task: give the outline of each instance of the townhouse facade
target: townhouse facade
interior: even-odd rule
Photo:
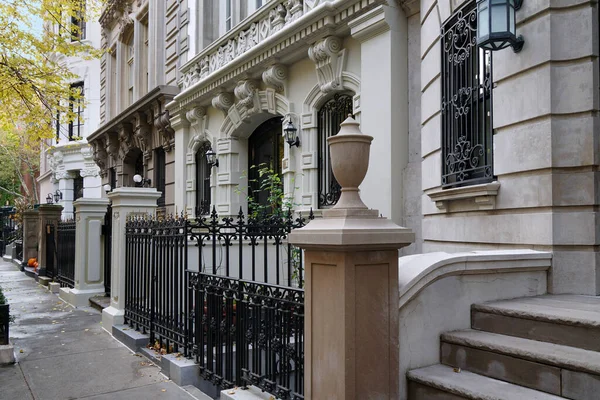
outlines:
[[[74,201],[80,197],[95,198],[102,198],[101,181],[98,167],[93,159],[93,152],[86,138],[99,126],[100,96],[100,86],[96,83],[100,72],[100,61],[96,59],[86,59],[82,57],[63,57],[62,61],[77,78],[70,83],[70,88],[79,95],[64,100],[75,117],[73,121],[66,123],[64,115],[57,114],[54,122],[55,136],[44,144],[40,158],[40,174],[37,179],[40,189],[40,201],[44,203],[49,202],[63,206],[63,219],[74,218]],[[70,21],[70,33],[72,45],[77,46],[80,42],[95,48],[100,48],[100,26],[97,21],[87,20],[84,11],[81,16]]]

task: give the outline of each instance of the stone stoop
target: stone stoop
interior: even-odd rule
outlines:
[[[545,295],[541,296],[472,305],[471,311],[471,329],[441,334],[441,364],[413,370],[408,373],[408,400],[438,399],[541,399],[600,400],[600,297],[565,295]]]

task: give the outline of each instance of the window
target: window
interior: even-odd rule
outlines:
[[[143,45],[142,52],[143,52],[139,58],[139,62],[141,67],[140,75],[142,79],[142,86],[140,89],[140,95],[144,95],[148,92],[149,84],[148,61],[149,52],[148,49],[149,44],[148,25],[147,19],[141,23]]]
[[[493,180],[492,127],[492,89],[491,85],[492,69],[491,52],[478,49],[476,40],[477,22],[476,1],[471,1],[468,5],[454,14],[443,27],[441,35],[442,61],[442,105],[442,188],[448,188],[488,182]]]
[[[74,186],[73,185],[74,195],[74,200],[76,200],[83,197],[84,185],[84,179],[78,174],[76,178],[75,178],[73,182]]]
[[[165,207],[165,172],[166,168],[165,163],[166,162],[164,148],[158,148],[155,150],[154,161],[155,177],[156,187],[157,191],[161,192],[161,195],[157,202],[158,207]]]
[[[263,2],[262,0],[256,0],[256,9],[259,9],[261,6],[262,8]]]
[[[318,113],[318,147],[319,175],[318,182],[319,208],[329,207],[335,205],[339,199],[341,192],[341,188],[333,174],[331,166],[331,160],[327,138],[336,135],[339,131],[340,125],[349,115],[353,113],[352,98],[350,95],[342,94],[336,94],[333,98],[326,102],[321,108]]]
[[[135,75],[134,66],[134,55],[135,57],[134,48],[134,35],[132,34],[129,39],[127,43],[127,70],[128,82],[127,86],[128,90],[128,105],[133,104],[134,98],[134,79]]]
[[[225,17],[226,31],[229,31],[232,27],[232,0],[225,0],[225,4],[226,8]]]
[[[68,129],[68,137],[69,141],[80,140],[83,134],[83,113],[84,91],[84,85],[82,81],[71,85],[71,94],[69,100],[69,111],[72,116],[72,120],[69,124]],[[61,128],[58,124],[57,129]]]
[[[85,11],[85,1],[81,0],[79,3],[79,7],[76,9],[71,17],[71,41],[77,41],[85,39],[86,32]]]
[[[208,164],[205,155],[207,150],[211,147],[209,142],[207,142],[198,149],[195,156],[196,166],[196,207],[195,216],[206,215],[210,213],[211,195],[210,181],[211,169]]]

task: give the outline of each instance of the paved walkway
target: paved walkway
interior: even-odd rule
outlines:
[[[46,399],[50,400],[73,399],[107,400],[111,399],[172,399],[191,400],[195,398],[162,375],[157,367],[144,358],[133,353],[102,329],[100,312],[92,308],[73,308],[20,271],[15,266],[0,259],[0,284],[11,307],[11,314],[15,316],[15,322],[10,325],[10,340],[14,344],[18,363],[0,368],[0,400]]]

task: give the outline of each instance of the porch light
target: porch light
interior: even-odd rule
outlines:
[[[112,189],[111,185],[110,184],[106,184],[102,186],[104,187],[103,188],[105,192],[106,193],[110,192]]]
[[[54,203],[58,203],[59,201],[63,199],[63,196],[61,191],[57,189],[54,194]]]
[[[140,174],[135,174],[133,177],[134,182],[139,185],[140,183],[142,187],[147,187],[151,185],[151,179],[147,178],[143,178]]]
[[[522,35],[516,36],[516,11],[521,7],[523,0],[479,0],[477,6],[478,19],[477,24],[477,42],[479,47],[485,50],[495,51],[511,46],[516,54],[523,48],[524,40]]]
[[[205,154],[208,165],[212,167],[217,167],[220,165],[219,164],[216,153],[211,149],[213,148],[209,148]]]
[[[49,204],[53,204],[53,197],[52,193],[49,193],[46,198],[46,203]]]
[[[297,133],[297,129],[293,124],[291,118],[290,118],[287,123],[287,124],[284,129],[285,138],[290,147],[295,146],[299,147],[300,143],[299,138],[296,133]]]

